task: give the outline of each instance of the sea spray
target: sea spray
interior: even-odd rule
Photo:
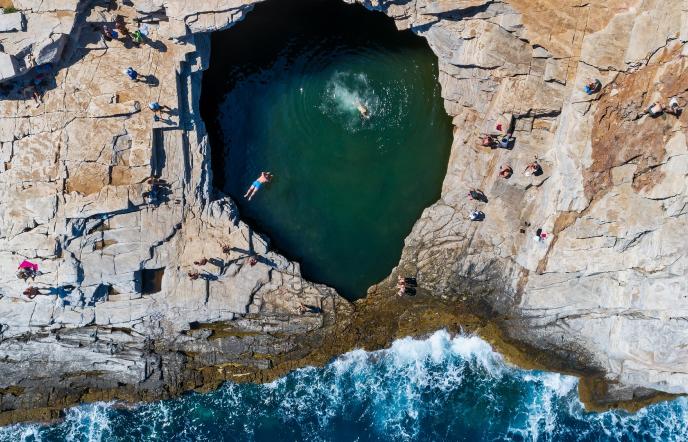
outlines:
[[[577,397],[576,378],[555,373],[522,370],[511,366],[482,339],[471,335],[451,335],[445,331],[439,331],[424,339],[405,338],[395,341],[389,349],[372,352],[357,350],[344,354],[322,368],[306,367],[268,384],[261,385],[228,383],[217,391],[206,394],[191,394],[177,399],[130,407],[116,407],[111,404],[90,404],[68,410],[64,421],[53,425],[22,424],[0,429],[0,441],[175,441],[350,440],[367,441],[430,440],[435,441],[524,440],[685,440],[688,436],[688,403],[685,398],[648,407],[635,414],[616,411],[585,413]]]

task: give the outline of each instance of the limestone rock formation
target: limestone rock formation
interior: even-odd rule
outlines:
[[[687,392],[688,335],[683,329],[688,310],[687,270],[688,156],[685,115],[649,118],[646,107],[674,96],[685,106],[688,95],[685,54],[688,34],[685,0],[621,0],[582,2],[563,0],[362,0],[365,7],[383,12],[425,38],[439,59],[439,77],[447,111],[454,118],[455,136],[441,200],[425,211],[406,241],[398,271],[415,274],[427,295],[403,314],[383,315],[383,309],[406,308],[403,303],[388,303],[394,290],[392,277],[371,289],[368,298],[351,305],[327,287],[303,280],[298,265],[271,251],[269,242],[240,220],[233,202],[211,188],[210,150],[198,107],[201,75],[209,60],[208,32],[227,28],[251,13],[252,0],[134,0],[133,6],[72,0],[14,0],[23,27],[16,29],[16,16],[0,19],[0,81],[17,77],[0,102],[0,269],[0,421],[53,418],[61,407],[80,401],[116,398],[133,400],[163,398],[191,388],[213,387],[223,380],[262,380],[303,363],[320,362],[355,345],[385,345],[394,333],[418,333],[426,327],[457,327],[451,309],[464,307],[497,324],[507,340],[531,351],[551,353],[547,366],[597,376],[607,382],[597,401],[635,399],[653,390],[671,393]],[[119,16],[144,20],[150,31],[147,42],[135,49],[102,37],[99,29]],[[477,143],[481,132],[494,132],[500,122],[503,128],[513,125],[514,148],[492,150]],[[38,65],[54,64],[41,104],[35,105],[22,86],[32,82]],[[32,300],[21,294],[27,285],[14,275],[23,258],[38,263],[40,272],[30,284],[43,292]],[[469,222],[468,213],[477,205],[465,197],[472,187],[481,188],[489,198],[484,222]],[[146,107],[153,100],[176,110],[154,122]],[[544,170],[541,176],[524,176],[523,169],[536,157]],[[587,78],[600,79],[602,90],[589,96],[582,91]],[[147,82],[131,82],[121,71],[133,66]],[[508,163],[516,173],[508,180],[498,177],[499,166]],[[299,313],[301,303],[319,307],[320,313]],[[532,238],[539,227],[549,234],[544,241]],[[154,187],[146,182],[152,174],[164,181]]]

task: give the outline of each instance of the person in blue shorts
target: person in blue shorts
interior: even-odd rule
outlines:
[[[255,194],[261,187],[262,185],[271,181],[273,177],[273,174],[269,172],[261,172],[261,175],[253,182],[244,196],[246,198],[250,201]]]

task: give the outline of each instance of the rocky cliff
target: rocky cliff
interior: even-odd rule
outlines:
[[[587,399],[599,403],[643,399],[655,391],[680,394],[688,391],[688,334],[684,330],[688,311],[687,268],[688,155],[685,115],[648,117],[646,107],[674,96],[685,106],[688,93],[684,44],[688,39],[688,6],[684,0],[617,0],[586,2],[563,0],[430,0],[363,1],[364,6],[392,16],[400,29],[409,28],[426,38],[438,58],[443,97],[456,128],[441,200],[426,210],[407,239],[399,268],[354,305],[342,299],[332,289],[304,281],[298,265],[271,251],[268,242],[239,219],[233,202],[211,188],[210,150],[198,107],[201,76],[210,55],[208,32],[227,28],[251,13],[251,0],[136,0],[130,3],[42,0],[14,0],[19,16],[0,15],[0,78],[13,79],[0,102],[0,268],[0,374],[0,422],[51,418],[63,407],[81,401],[116,398],[131,400],[164,398],[189,389],[212,388],[224,380],[259,382],[306,363],[320,363],[355,346],[380,347],[398,335],[423,333],[438,328],[478,330],[521,361],[588,376]],[[151,33],[138,49],[102,37],[100,29],[118,16],[143,19]],[[513,126],[513,149],[481,147],[478,134],[493,131],[498,124]],[[423,289],[417,298],[398,301],[393,294],[396,273],[416,274]],[[30,285],[42,290],[33,300],[22,294],[27,284],[14,275],[23,258],[39,264],[40,273]],[[43,75],[43,102],[33,103],[29,85],[36,75]],[[154,100],[172,109],[156,123],[145,105]],[[466,198],[468,188],[482,188],[489,202],[479,204]],[[587,78],[600,79],[601,89],[591,96],[582,91]],[[154,173],[163,180],[153,201],[146,179]],[[525,177],[523,170],[536,156],[544,173]],[[121,70],[132,65],[145,81],[132,83]],[[477,208],[486,214],[483,222],[469,222],[469,212]],[[498,169],[508,163],[515,172],[510,179],[499,178]],[[300,313],[300,303],[319,307],[318,313]],[[54,64],[50,75],[38,74],[46,62]],[[538,227],[549,234],[542,241],[533,238]]]

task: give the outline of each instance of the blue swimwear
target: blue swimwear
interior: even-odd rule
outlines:
[[[261,186],[262,184],[260,181],[256,180],[255,180],[252,185],[252,186],[256,188],[257,191]]]

